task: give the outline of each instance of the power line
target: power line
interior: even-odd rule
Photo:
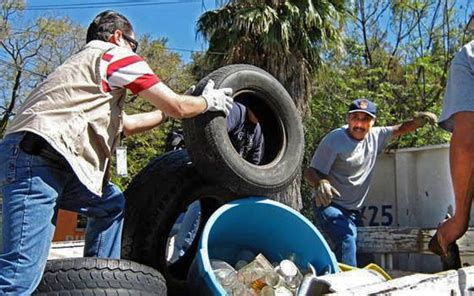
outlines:
[[[104,2],[86,3],[64,4],[37,5],[29,5],[25,7],[25,10],[41,10],[64,9],[78,9],[101,8],[109,7],[112,5],[115,7],[140,6],[152,6],[163,5],[180,4],[191,3],[202,2],[202,0],[189,0],[167,1],[154,1],[139,0],[135,1],[118,1]]]
[[[199,50],[187,49],[181,48],[167,47],[165,46],[164,48],[169,50],[176,51],[181,51],[195,53],[205,53],[215,55],[225,55],[225,53],[223,52],[217,52],[211,51]]]
[[[225,55],[225,53],[221,52],[208,51],[204,50],[190,49],[186,48],[182,48],[170,47],[164,46],[165,49],[172,51],[184,52],[197,53],[205,53],[215,55]],[[12,31],[16,33],[38,33],[38,31],[26,31],[22,29],[15,28],[11,28]]]

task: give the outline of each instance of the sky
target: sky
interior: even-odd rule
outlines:
[[[191,51],[205,51],[208,45],[202,38],[196,35],[196,23],[201,14],[206,11],[215,9],[217,0],[94,0],[69,0],[65,1],[49,0],[26,0],[27,7],[25,11],[25,16],[34,18],[40,15],[48,15],[60,17],[67,16],[87,28],[92,19],[100,12],[110,9],[115,10],[125,15],[131,22],[134,27],[137,36],[148,34],[155,38],[167,38],[167,48],[180,54],[185,63],[190,63]],[[457,0],[457,4],[463,7],[460,17],[467,19],[474,6],[474,0]]]
[[[48,15],[60,17],[66,16],[70,17],[73,21],[82,25],[87,28],[94,17],[102,11],[110,9],[120,12],[128,18],[132,24],[137,36],[148,34],[155,38],[168,38],[167,47],[171,50],[180,54],[185,63],[190,62],[191,51],[202,51],[207,48],[207,44],[202,37],[196,37],[196,24],[198,19],[201,14],[208,10],[212,10],[216,8],[216,0],[111,0],[70,0],[66,1],[46,0],[27,0],[26,5],[25,16],[33,18],[42,15]]]

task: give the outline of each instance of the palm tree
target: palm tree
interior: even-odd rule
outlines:
[[[241,63],[253,64],[267,71],[277,78],[285,87],[292,97],[299,111],[304,114],[306,107],[306,99],[310,98],[311,81],[318,66],[322,61],[322,57],[325,47],[341,45],[341,39],[337,25],[344,9],[344,0],[231,0],[219,9],[204,13],[200,18],[197,25],[197,30],[210,44],[204,60],[214,68],[228,64]],[[302,205],[300,192],[301,178],[299,176],[292,186],[284,193],[278,195],[276,199],[296,209],[301,209]]]
[[[209,42],[209,47],[206,57],[212,66],[220,66],[233,63],[249,63],[265,69],[283,83],[292,96],[299,110],[303,110],[305,106],[304,102],[310,93],[311,80],[315,71],[322,60],[321,56],[324,48],[330,45],[338,45],[342,43],[337,25],[344,7],[344,0],[292,0],[288,1],[276,0],[231,0],[220,9],[204,13],[200,18],[197,25],[198,32]]]

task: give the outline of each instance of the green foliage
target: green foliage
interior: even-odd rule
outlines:
[[[166,132],[171,128],[167,122],[164,127],[156,128],[145,133],[125,138],[121,144],[127,147],[128,177],[118,177],[114,172],[112,176],[112,181],[116,184],[123,190],[127,187],[133,177],[147,165],[149,161],[162,154],[164,150],[164,140],[166,136]],[[115,157],[112,165],[115,169]]]
[[[0,37],[0,55],[10,57],[6,63],[0,63],[0,69],[2,73],[0,80],[1,105],[0,116],[5,125],[33,88],[58,66],[84,45],[85,29],[66,18],[54,18],[41,16],[31,21],[25,21],[18,13],[23,8],[22,1],[3,1],[1,19],[7,23],[10,29],[10,22],[15,23],[14,27],[19,28],[21,23],[25,22],[21,30],[15,30],[2,41]],[[166,84],[179,93],[183,92],[191,85],[196,83],[189,66],[183,64],[179,55],[166,49],[166,39],[153,39],[149,36],[143,36],[140,40],[140,53],[150,66]],[[144,167],[149,161],[163,152],[165,136],[173,125],[170,121],[160,127],[145,133],[124,139],[122,144],[127,147],[128,157],[129,178],[120,178],[115,175],[115,163],[113,163],[113,170],[112,179],[124,190],[132,177]],[[130,114],[150,111],[154,109],[151,104],[136,96],[131,96],[126,100],[125,113]],[[3,133],[5,126],[1,125],[0,137]],[[177,121],[174,125],[180,125]]]
[[[233,63],[244,63],[256,65],[266,70],[280,80],[292,96],[298,107],[303,108],[310,87],[312,75],[320,64],[322,51],[327,48],[339,45],[340,37],[336,24],[343,9],[343,1],[335,0],[313,1],[302,1],[298,0],[286,1],[239,0],[234,0],[217,10],[204,13],[198,21],[198,30],[209,42],[209,49],[206,59],[211,68]]]
[[[326,133],[345,124],[347,104],[354,98],[366,97],[375,101],[380,109],[377,125],[393,125],[411,117],[415,111],[425,110],[440,114],[449,61],[462,43],[472,39],[472,33],[462,31],[465,25],[457,13],[455,5],[439,5],[445,2],[426,0],[394,1],[387,0],[355,1],[352,7],[344,0],[302,1],[231,0],[220,9],[203,14],[198,23],[198,30],[209,42],[209,49],[205,55],[193,54],[194,64],[184,65],[178,55],[166,50],[166,39],[154,39],[148,35],[140,38],[140,54],[165,83],[176,91],[182,93],[191,85],[218,67],[231,63],[250,63],[267,70],[280,80],[296,101],[300,110],[305,111],[304,122],[306,141],[304,167],[306,168],[319,142]],[[9,63],[0,63],[0,86],[2,114],[7,120],[31,90],[48,74],[83,45],[85,33],[83,28],[66,18],[39,17],[32,22],[22,19],[21,14],[26,2],[17,0],[6,0],[1,3],[0,28],[0,53]],[[149,161],[163,152],[165,136],[174,125],[169,122],[147,133],[123,139],[123,143],[128,149],[129,178],[119,178],[114,175],[113,179],[123,190],[131,180]],[[390,148],[416,147],[447,142],[450,135],[442,131],[423,128],[415,133],[396,139],[390,143]],[[130,114],[154,109],[149,103],[135,96],[127,98],[126,112]],[[303,184],[305,206],[303,212],[310,216],[310,192]],[[340,55],[342,44],[345,50]]]
[[[358,1],[356,6],[349,10],[346,29],[345,52],[342,56],[329,53],[326,61],[327,66],[321,67],[315,76],[313,86],[314,90],[308,106],[311,116],[306,117],[304,122],[306,140],[304,168],[308,167],[312,156],[322,138],[331,130],[345,124],[348,104],[354,99],[364,97],[372,100],[378,104],[378,115],[376,126],[395,125],[411,118],[416,111],[430,111],[439,115],[442,107],[442,100],[450,61],[457,50],[462,44],[462,35],[460,31],[463,27],[453,6],[446,6],[442,16],[440,2],[428,1],[378,1]],[[426,146],[449,142],[450,135],[440,129],[425,127],[410,134],[393,139],[386,149]],[[302,189],[305,214],[311,216],[311,193],[305,184]],[[384,17],[390,20],[388,28],[384,28],[385,24],[381,21]]]
[[[337,25],[344,9],[344,0],[292,0],[286,1],[278,0],[274,1],[254,0],[232,0],[218,10],[205,12],[200,18],[197,25],[198,31],[209,43],[209,49],[204,58],[204,62],[200,61],[207,69],[214,68],[228,64],[243,63],[255,65],[265,70],[277,78],[288,91],[292,97],[298,109],[304,113],[306,102],[309,97],[313,75],[323,59],[323,52],[330,48],[337,48],[340,44],[340,32]],[[278,194],[285,200],[290,200],[292,207],[299,208],[301,199],[298,180],[295,181],[285,193]]]
[[[166,47],[167,40],[165,38],[161,38],[154,40],[148,34],[139,39],[140,44],[139,54],[145,59],[152,69],[167,86],[179,93],[183,92],[191,85],[195,83],[195,80],[187,66],[182,63],[181,58],[177,53],[169,51]]]
[[[58,19],[40,17],[32,22],[27,21],[23,29],[16,29],[4,39],[0,41],[0,54],[1,58],[0,69],[3,75],[0,78],[0,138],[3,134],[7,123],[10,118],[16,111],[33,88],[45,78],[49,73],[63,62],[68,57],[79,49],[83,44],[81,36],[85,35],[84,30],[79,26],[71,22],[68,18]],[[9,21],[21,23],[23,19],[12,12],[7,12],[3,11],[4,15],[9,15]]]

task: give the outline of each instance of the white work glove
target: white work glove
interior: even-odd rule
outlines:
[[[317,208],[318,207],[324,206],[325,207],[329,205],[334,197],[339,197],[341,196],[339,192],[332,186],[328,180],[324,179],[320,180],[318,185],[313,193],[313,197],[315,200]]]
[[[233,100],[231,96],[232,94],[232,89],[230,88],[214,89],[214,80],[209,80],[204,89],[201,96],[203,97],[206,102],[207,106],[203,113],[209,111],[220,111],[224,112],[226,116],[229,115],[230,111],[232,107]]]
[[[184,95],[192,95],[192,94],[194,91],[196,87],[194,86],[196,85],[191,85],[184,93]]]

